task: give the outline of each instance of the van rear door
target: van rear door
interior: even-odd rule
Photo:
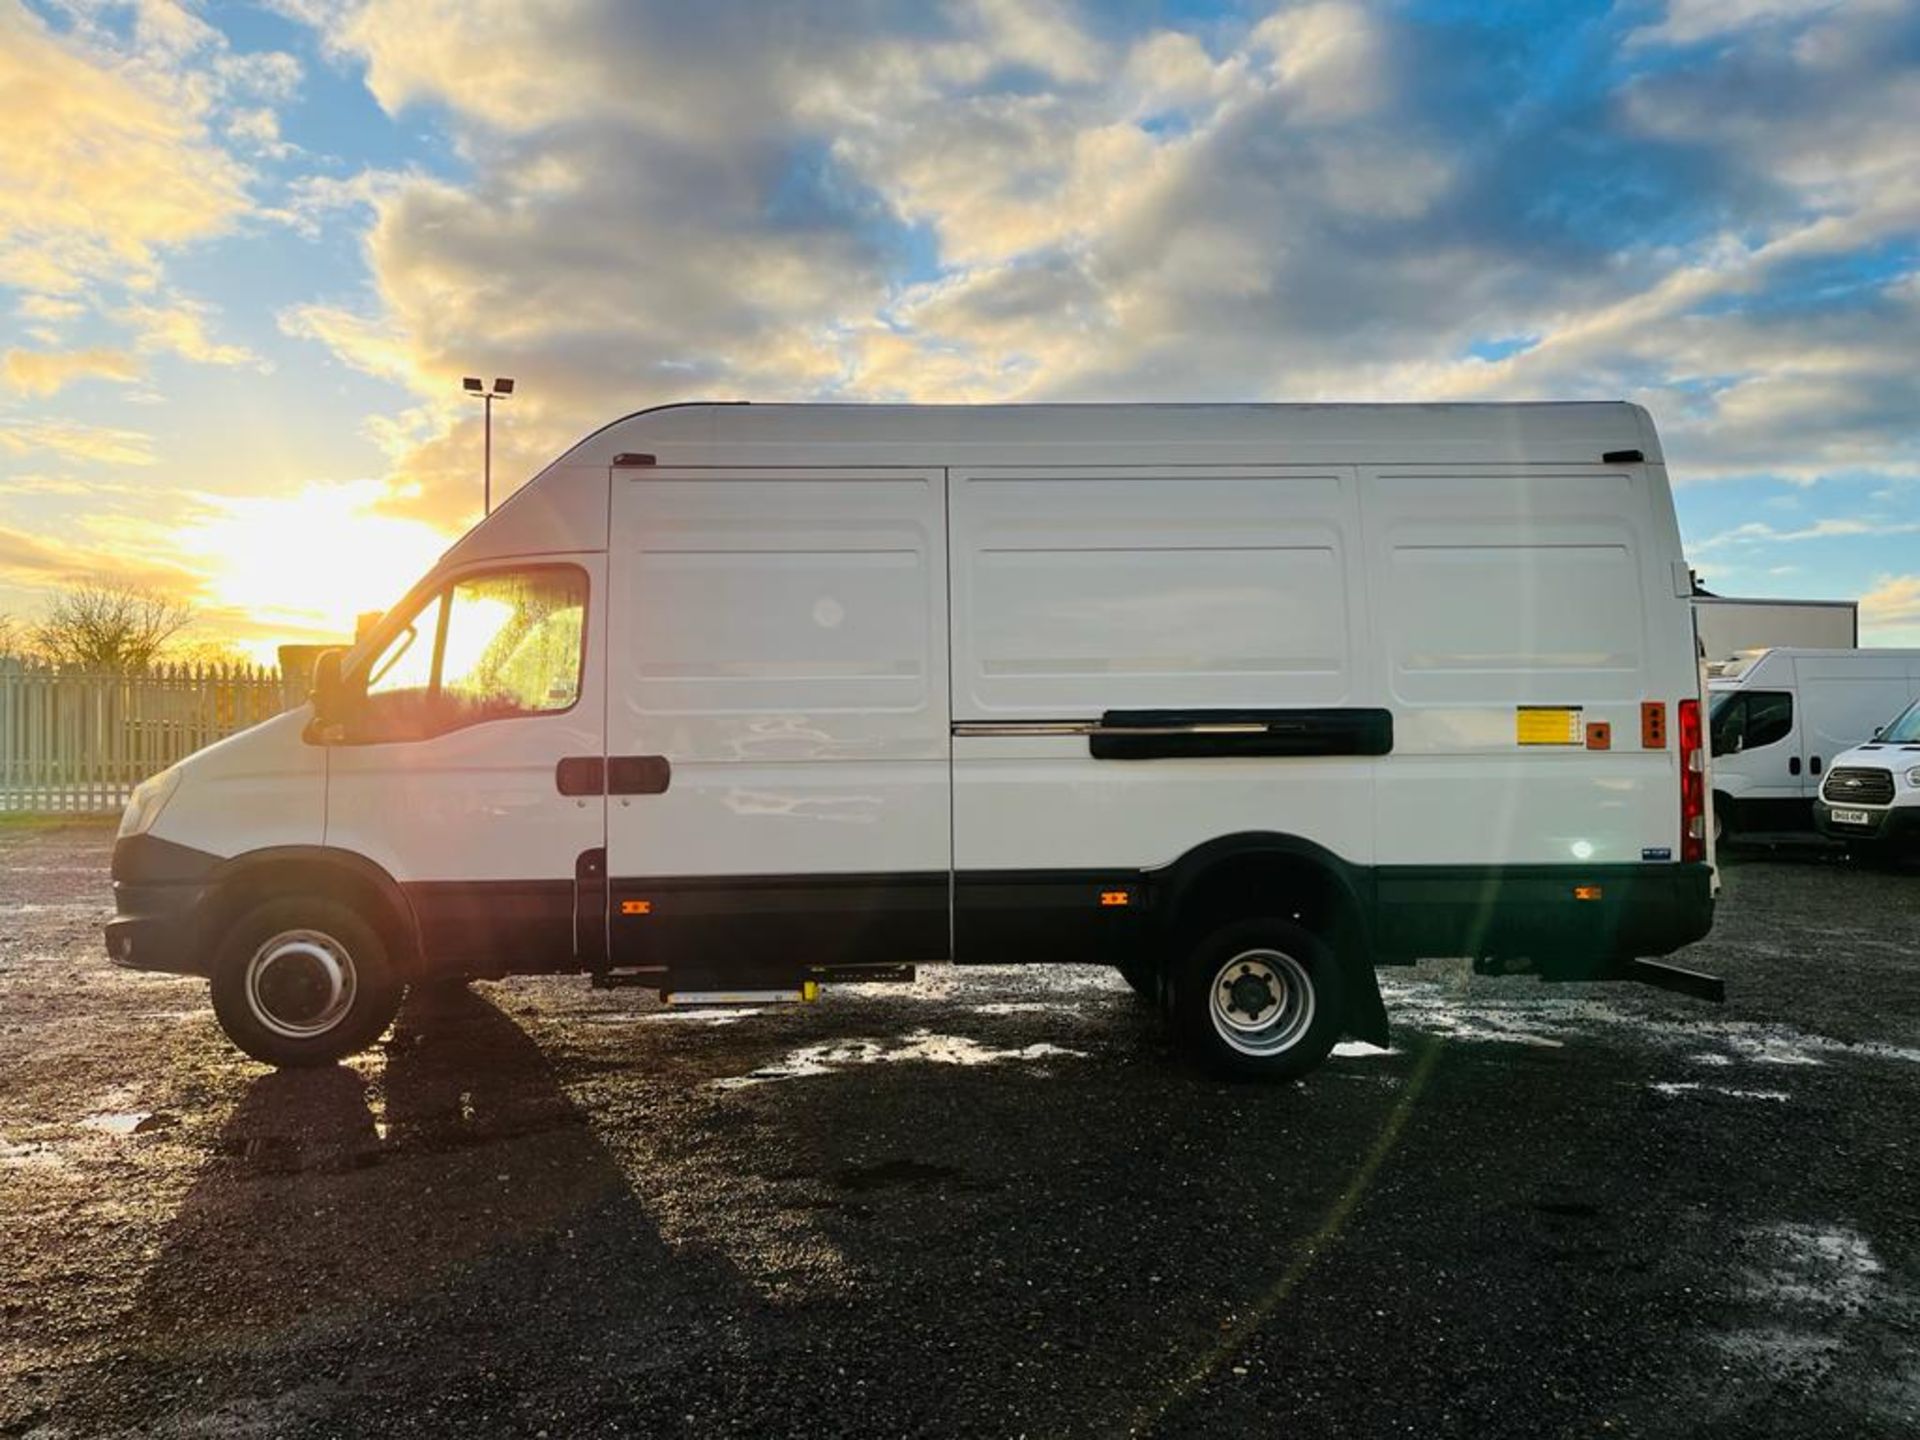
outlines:
[[[670,967],[675,988],[790,981],[811,965],[895,964],[949,954],[950,821],[945,474],[941,469],[715,469],[639,467],[613,470],[607,657],[609,949],[615,967]]]

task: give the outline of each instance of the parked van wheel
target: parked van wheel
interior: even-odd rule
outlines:
[[[212,981],[212,1001],[227,1037],[250,1056],[273,1066],[294,1067],[330,1064],[371,1044],[395,1018],[403,992],[379,933],[348,905],[335,900],[289,898],[267,901],[238,918],[220,944]]]
[[[1311,1071],[1325,1059],[1343,1028],[1344,1002],[1338,958],[1325,942],[1293,922],[1273,917],[1233,922],[1207,936],[1189,953],[1174,980],[1173,1019],[1182,1043],[1208,1067],[1228,1075],[1247,1078],[1295,1078]]]

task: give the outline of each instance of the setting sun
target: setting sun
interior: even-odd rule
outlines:
[[[236,640],[259,660],[270,661],[278,642],[341,639],[351,636],[357,615],[390,606],[426,571],[448,543],[448,536],[428,523],[381,513],[375,508],[385,489],[376,481],[311,487],[291,497],[219,498],[211,502],[211,514],[181,530],[180,548],[209,569],[208,606],[247,617],[248,627]]]

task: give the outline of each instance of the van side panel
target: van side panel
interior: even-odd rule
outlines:
[[[1386,865],[1634,863],[1679,855],[1678,760],[1674,744],[1643,749],[1640,707],[1645,700],[1668,706],[1697,692],[1687,600],[1672,593],[1678,537],[1661,534],[1643,467],[1367,468],[1361,482],[1380,642],[1367,661],[1394,714],[1395,750],[1381,762],[1374,791],[1378,862]]]
[[[1359,864],[1372,860],[1369,808],[1372,762],[1353,754],[1278,761],[1258,758],[1098,760],[1085,736],[1044,734],[1045,722],[1096,722],[1110,711],[1175,710],[1197,717],[1224,710],[1346,709],[1375,703],[1355,659],[1368,645],[1368,596],[1357,572],[1358,514],[1354,471],[1349,467],[977,467],[952,470],[955,862],[964,890],[969,873],[1160,866],[1222,833],[1282,829],[1310,836]]]
[[[1837,754],[1870,740],[1876,729],[1891,722],[1915,697],[1916,685],[1905,657],[1796,655],[1792,663],[1801,716],[1799,727],[1804,754],[1804,793],[1809,799],[1818,792],[1821,775]]]

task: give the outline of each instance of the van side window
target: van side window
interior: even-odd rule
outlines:
[[[1792,730],[1793,718],[1793,697],[1791,692],[1751,692],[1748,698],[1746,717],[1745,749],[1753,749],[1773,744],[1785,739]]]
[[[444,625],[438,681],[442,704],[455,724],[568,709],[578,699],[586,596],[584,579],[576,570],[550,569],[490,574],[456,582],[451,592]]]
[[[567,710],[579,698],[584,654],[586,577],[573,567],[547,566],[465,577],[427,601],[373,662],[354,739],[372,742],[417,739],[485,721]]]
[[[1711,751],[1714,756],[1733,754],[1778,743],[1791,733],[1793,725],[1793,696],[1790,692],[1744,691],[1728,697],[1715,708],[1712,718]]]

